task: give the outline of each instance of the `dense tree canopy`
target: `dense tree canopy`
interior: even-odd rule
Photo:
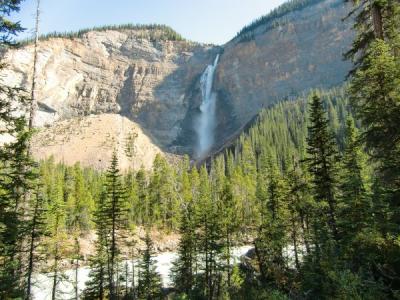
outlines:
[[[64,279],[64,270],[69,261],[75,270],[74,299],[161,299],[167,296],[178,299],[397,299],[400,294],[400,159],[400,87],[400,27],[400,3],[396,0],[354,1],[358,35],[348,56],[353,58],[355,67],[346,86],[329,90],[314,90],[291,101],[284,101],[262,111],[249,129],[242,133],[232,145],[199,167],[187,157],[172,165],[164,155],[156,156],[152,170],[120,171],[115,151],[107,171],[96,171],[78,164],[71,166],[56,163],[50,158],[37,164],[30,158],[29,143],[32,133],[23,114],[15,114],[30,101],[21,90],[0,85],[0,133],[9,135],[10,141],[0,146],[0,299],[31,299],[32,275],[41,268],[49,272],[52,282],[52,300],[60,295],[60,284]],[[173,287],[164,290],[155,265],[152,232],[179,233],[179,245],[171,276]],[[10,13],[18,10],[21,1],[4,1],[0,4],[2,48],[12,46],[12,35],[21,30],[20,25],[7,20]],[[288,9],[300,9],[317,1],[293,1],[245,29],[245,34],[260,23],[268,23],[285,14]],[[90,265],[89,279],[81,296],[78,290],[79,266]],[[94,252],[86,259],[82,255],[81,241],[94,233]],[[252,244],[253,250],[240,262],[234,261],[234,247]],[[141,230],[146,232],[143,249],[138,249],[132,237]],[[143,30],[163,30],[167,39],[180,39],[164,27],[142,27]],[[48,264],[39,263],[43,258]]]

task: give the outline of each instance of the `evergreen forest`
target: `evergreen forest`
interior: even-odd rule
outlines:
[[[152,170],[122,171],[115,152],[106,171],[102,172],[76,164],[72,166],[56,163],[52,158],[36,162],[31,155],[31,138],[35,131],[30,121],[35,105],[32,95],[17,87],[0,86],[0,134],[15,137],[0,148],[0,299],[32,299],[33,277],[44,269],[51,279],[52,299],[58,299],[66,261],[70,269],[77,270],[84,265],[90,268],[89,279],[81,293],[78,288],[78,274],[74,280],[75,292],[67,299],[216,299],[400,299],[400,2],[396,0],[360,0],[354,1],[350,17],[355,18],[356,39],[345,57],[354,63],[345,85],[327,90],[316,89],[262,110],[250,126],[228,147],[199,166],[187,157],[174,164],[161,155],[156,156]],[[172,285],[165,288],[155,266],[153,231],[179,234],[179,243],[170,276]],[[1,22],[1,48],[18,47],[13,36],[23,30],[20,24],[10,21],[8,16],[20,9],[21,0],[9,0],[0,2]],[[83,258],[80,240],[91,233],[96,235],[92,254]],[[145,231],[145,249],[138,252],[131,238],[139,228]],[[251,249],[239,263],[233,261],[233,248],[251,244]],[[281,10],[299,9],[310,0],[286,4]],[[168,29],[163,38],[181,40],[180,36]],[[244,35],[260,22],[272,21],[261,19],[242,30]],[[127,267],[127,261],[139,260],[135,271]],[[278,10],[273,14],[278,16],[284,13]]]

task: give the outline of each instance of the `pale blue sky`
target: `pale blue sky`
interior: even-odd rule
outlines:
[[[42,4],[41,13],[41,33],[56,31],[73,31],[84,28],[112,24],[135,23],[147,24],[152,23],[165,24],[170,26],[185,37],[193,41],[222,44],[229,40],[245,25],[286,1],[284,0],[112,0],[41,0]],[[20,21],[27,30],[23,37],[32,35],[34,24],[35,0],[25,0],[20,13],[12,18]]]

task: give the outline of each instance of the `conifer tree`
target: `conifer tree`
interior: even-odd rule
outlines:
[[[400,3],[396,0],[346,0],[346,2],[352,1],[354,7],[349,14],[349,16],[356,15],[354,25],[357,35],[353,43],[351,50],[346,53],[346,57],[353,59],[356,68],[349,74],[354,74],[355,71],[363,65],[367,56],[366,52],[372,45],[377,40],[389,42],[394,47],[398,49],[400,45],[398,32],[400,24],[399,18],[400,8]]]
[[[237,183],[238,191],[240,193],[240,197],[242,201],[242,214],[243,212],[242,220],[243,226],[251,227],[251,224],[254,219],[255,213],[257,208],[255,199],[256,183],[257,174],[256,169],[256,161],[255,154],[252,148],[251,144],[249,140],[244,140],[242,145],[242,149],[239,166],[237,166],[241,169],[237,171],[236,175],[239,176]]]
[[[104,299],[109,295],[107,264],[108,253],[107,236],[107,229],[104,222],[105,214],[106,195],[103,191],[99,199],[94,217],[94,221],[96,229],[97,238],[95,246],[96,246],[96,253],[89,259],[90,267],[89,280],[86,284],[86,287],[83,293],[83,298],[87,300]]]
[[[232,271],[233,267],[232,260],[232,250],[234,243],[236,237],[240,226],[239,221],[240,220],[237,211],[238,205],[234,198],[231,184],[225,180],[223,189],[220,198],[221,196],[221,218],[222,222],[221,226],[223,238],[223,242],[224,250],[222,259],[225,259],[225,267],[227,275],[227,286],[230,290],[232,286]]]
[[[337,162],[338,158],[336,142],[329,128],[329,122],[325,114],[324,108],[321,99],[318,95],[314,94],[310,104],[310,124],[308,128],[307,149],[307,157],[305,161],[308,167],[308,170],[312,176],[312,181],[314,193],[314,197],[318,206],[317,211],[316,221],[320,223],[316,226],[320,236],[316,239],[322,242],[332,238],[337,242],[339,241],[339,234],[337,225],[336,206],[337,168]]]
[[[223,251],[222,234],[222,228],[218,203],[214,197],[206,167],[204,165],[200,171],[199,194],[199,201],[196,214],[199,231],[198,239],[199,243],[199,252],[201,255],[201,266],[204,270],[204,282],[201,286],[205,297],[210,300],[215,298],[219,294],[222,279],[223,265],[219,262]]]
[[[117,273],[119,261],[120,251],[119,239],[121,234],[121,230],[125,228],[126,222],[125,200],[126,194],[126,190],[122,183],[121,176],[118,166],[118,159],[115,151],[114,151],[109,169],[107,170],[105,188],[107,196],[104,209],[104,218],[103,222],[105,222],[107,227],[108,263],[108,274],[110,298],[115,300],[118,296],[118,279]]]
[[[126,205],[127,215],[127,227],[132,230],[135,228],[135,225],[139,225],[142,221],[142,217],[141,206],[139,202],[138,191],[138,183],[135,177],[135,173],[129,170],[129,173],[125,176],[124,180],[127,191]]]
[[[358,13],[356,21],[357,36],[350,53],[356,66],[351,74],[349,93],[352,106],[363,127],[361,139],[365,144],[374,164],[373,207],[375,222],[381,233],[364,239],[364,244],[370,246],[370,252],[376,252],[368,260],[379,266],[375,269],[374,276],[381,278],[394,290],[400,290],[400,265],[396,258],[400,253],[400,248],[395,240],[399,237],[400,211],[399,199],[400,195],[400,136],[398,128],[400,111],[400,93],[398,88],[400,80],[400,2],[395,0],[382,0],[356,3],[353,11]],[[391,254],[383,255],[379,240],[385,240],[384,250]]]
[[[73,237],[74,241],[72,257],[71,257],[74,262],[74,268],[75,272],[74,281],[74,285],[75,299],[79,299],[78,288],[78,275],[81,258],[80,239],[82,235],[90,229],[91,225],[90,219],[93,208],[92,197],[85,187],[84,178],[79,163],[76,163],[73,168],[66,167],[64,175],[64,200],[66,204],[67,218],[67,225],[69,231]]]
[[[220,267],[224,272],[224,282],[220,282],[218,294],[219,297],[225,294],[227,294],[231,286],[232,258],[232,249],[236,235],[239,232],[240,222],[239,204],[233,193],[233,189],[228,177],[226,175],[225,161],[224,156],[216,157],[212,162],[211,174],[210,176],[212,180],[212,198],[215,203],[215,207],[219,220],[218,225],[220,228],[218,229],[221,241],[222,252],[219,258],[219,263]]]
[[[193,218],[194,216],[194,211],[191,204],[189,204],[183,208],[181,215],[181,222],[179,232],[181,236],[178,247],[178,258],[175,262],[172,270],[173,274],[172,274],[175,286],[177,290],[186,294],[186,295],[190,295],[194,285],[195,277],[196,247],[196,238]]]
[[[3,48],[16,45],[14,38],[16,35],[24,30],[19,22],[14,22],[9,19],[10,15],[15,12],[19,12],[21,3],[24,1],[22,0],[14,0],[12,1],[3,1],[0,5],[0,9],[2,24],[0,34],[1,32],[0,39],[0,47]]]
[[[146,249],[144,251],[142,259],[139,266],[140,272],[140,277],[138,285],[138,298],[141,300],[153,300],[162,299],[161,286],[161,280],[160,276],[156,271],[155,262],[153,258],[153,246],[151,238],[147,228],[145,241],[146,245]]]
[[[24,276],[25,265],[21,258],[26,258],[23,253],[26,249],[22,247],[21,239],[25,239],[28,229],[24,227],[23,216],[24,212],[21,208],[25,192],[33,188],[32,182],[34,178],[34,174],[30,168],[33,164],[27,152],[29,141],[31,134],[26,128],[27,123],[24,116],[21,116],[28,103],[28,99],[25,93],[19,88],[9,87],[0,82],[0,120],[1,126],[0,135],[8,135],[13,138],[10,142],[0,148],[0,298],[10,298],[23,297],[26,290]],[[0,48],[3,52],[8,48],[16,45],[13,37],[23,30],[19,22],[12,22],[9,17],[13,12],[18,12],[22,1],[17,0],[13,1],[4,1],[0,3],[0,17],[1,21],[0,34]],[[0,69],[4,68],[4,64],[0,61]]]
[[[129,253],[132,268],[131,277],[131,282],[130,291],[127,287],[126,294],[130,296],[126,296],[128,300],[129,298],[136,299],[137,294],[136,277],[136,269],[135,265],[137,265],[137,262],[135,261],[136,255],[136,250],[135,245],[136,245],[135,241],[130,241],[132,242],[126,243],[130,250]],[[126,273],[126,279],[127,283],[129,279],[129,275],[127,271]]]
[[[305,257],[301,272],[303,277],[302,282],[304,289],[309,289],[311,297],[320,298],[328,295],[335,297],[338,290],[338,283],[335,277],[338,271],[338,264],[340,260],[340,242],[341,238],[338,223],[338,160],[337,143],[335,138],[330,129],[330,125],[325,112],[320,96],[314,93],[312,97],[310,105],[308,134],[307,141],[307,155],[304,161],[310,175],[311,192],[313,197],[310,209],[311,214],[310,221],[310,228],[311,236],[310,243],[312,246],[310,254]]]
[[[3,259],[3,266],[0,270],[0,280],[4,283],[4,287],[0,285],[0,291],[4,288],[5,295],[13,290],[22,292],[27,291],[23,284],[26,284],[25,276],[26,262],[27,264],[25,252],[28,250],[26,244],[23,245],[21,241],[26,239],[30,229],[27,222],[27,207],[22,205],[25,201],[25,192],[33,189],[36,183],[37,174],[34,172],[35,165],[28,153],[28,145],[31,134],[26,127],[26,120],[22,117],[17,117],[8,124],[11,129],[10,133],[14,137],[14,141],[3,146],[0,150],[0,157],[2,161],[0,168],[1,172],[0,179],[0,198],[1,202],[0,207],[0,235],[0,255]],[[11,280],[12,284],[7,284],[8,280]]]
[[[342,161],[343,166],[341,176],[340,218],[341,224],[342,238],[344,243],[349,242],[349,240],[356,236],[371,225],[372,219],[371,202],[367,192],[365,169],[365,155],[362,150],[357,131],[352,120],[348,119],[346,126],[346,142],[345,149]],[[359,253],[354,254],[359,256]]]
[[[282,288],[286,277],[285,272],[285,260],[283,256],[283,249],[287,243],[287,239],[285,230],[286,224],[285,209],[286,211],[285,196],[286,192],[284,182],[281,178],[279,173],[274,163],[263,153],[260,165],[260,172],[267,174],[267,177],[260,176],[259,181],[258,195],[261,202],[261,224],[259,228],[257,238],[255,241],[256,252],[263,284],[273,285],[276,288]]]
[[[45,207],[44,198],[40,189],[41,188],[37,188],[34,197],[31,198],[31,202],[29,216],[29,220],[25,230],[27,230],[29,239],[28,244],[28,264],[26,274],[26,290],[25,299],[31,299],[32,285],[32,276],[36,270],[35,268],[38,261],[40,261],[38,247],[40,243],[40,239],[46,235],[46,223],[45,216],[46,212]]]
[[[300,267],[300,254],[303,254],[301,250],[301,244],[305,247],[307,254],[310,254],[310,237],[309,226],[310,212],[312,205],[309,193],[309,186],[307,176],[300,167],[297,161],[293,158],[292,168],[287,175],[287,181],[288,187],[287,200],[289,215],[289,220],[291,227],[290,231],[295,257],[295,264],[298,270]]]
[[[377,173],[386,191],[387,199],[391,204],[394,225],[397,228],[400,223],[400,209],[397,200],[400,194],[400,187],[399,183],[400,173],[400,163],[399,158],[400,150],[400,137],[398,129],[400,110],[399,111],[400,95],[398,91],[398,82],[400,82],[400,70],[399,72],[400,59],[394,56],[388,44],[384,41],[378,40],[367,50],[367,54],[362,66],[357,71],[352,80],[350,90],[351,102],[358,116],[361,120],[365,130],[362,136],[371,155],[377,163]]]
[[[190,179],[186,166],[183,166],[180,182],[181,184],[180,193],[182,198],[181,211],[181,217],[179,229],[180,239],[178,249],[178,257],[174,264],[172,271],[172,275],[175,287],[178,291],[185,293],[189,297],[190,295],[195,283],[195,269],[197,257],[196,248],[196,244],[195,211],[192,190]]]
[[[161,221],[161,225],[165,228],[170,229],[170,230],[176,228],[179,218],[179,204],[177,200],[176,189],[176,175],[167,162],[161,155],[157,155],[153,164],[153,170],[149,188],[150,196],[150,217],[154,220]],[[172,213],[174,210],[175,214]]]
[[[58,297],[58,287],[61,280],[60,267],[60,261],[64,256],[64,252],[67,245],[65,244],[66,239],[65,220],[66,216],[65,209],[65,205],[63,196],[62,177],[60,175],[54,178],[53,185],[50,196],[50,204],[47,210],[48,214],[48,229],[50,237],[48,248],[50,258],[52,261],[51,272],[52,270],[52,293],[51,298],[54,300]]]

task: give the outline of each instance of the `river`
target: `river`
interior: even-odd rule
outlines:
[[[163,287],[168,287],[171,285],[170,274],[173,263],[177,259],[177,254],[174,252],[165,252],[154,255],[154,259],[156,262],[156,270],[161,275]],[[51,273],[46,274],[39,274],[34,276],[33,299],[38,300],[46,300],[51,299],[52,285],[53,278]],[[75,276],[75,270],[68,270],[63,273],[62,279],[58,284],[58,292],[57,299],[73,299],[74,291],[74,287],[73,283]],[[78,269],[78,283],[79,295],[84,290],[90,270],[88,267],[82,267]],[[241,256],[245,255],[253,246],[242,246],[240,247],[236,247],[232,249],[232,257],[235,264],[239,261]],[[128,263],[129,270],[132,270],[132,264]],[[134,263],[136,268],[138,261],[137,259]]]

